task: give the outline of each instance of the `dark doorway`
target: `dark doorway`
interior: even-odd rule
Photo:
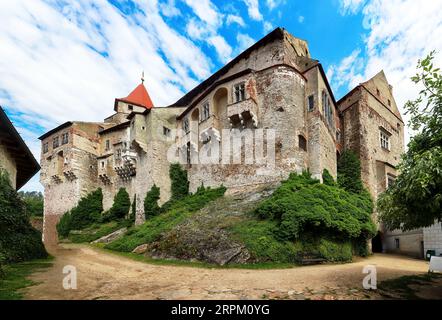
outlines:
[[[383,251],[382,243],[381,232],[378,232],[374,238],[372,240],[372,252],[375,253],[382,253]]]

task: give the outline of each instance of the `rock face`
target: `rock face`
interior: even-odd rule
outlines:
[[[106,244],[111,242],[119,238],[125,234],[127,230],[127,228],[122,228],[110,234],[100,238],[92,242],[93,244],[100,243],[104,243]]]
[[[233,264],[241,264],[253,262],[253,258],[243,244],[235,240],[230,233],[229,228],[243,219],[262,199],[267,197],[273,192],[274,188],[270,187],[248,193],[235,196],[228,196],[218,199],[184,222],[165,234],[156,242],[149,245],[146,254],[154,258],[169,259],[194,260],[203,261],[220,265]]]
[[[133,253],[138,254],[142,254],[146,253],[149,248],[149,244],[145,244],[141,245],[135,248],[132,252]]]

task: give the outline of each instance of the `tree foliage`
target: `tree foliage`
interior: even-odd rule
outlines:
[[[25,205],[20,197],[11,184],[7,173],[0,170],[0,260],[6,263],[24,261],[37,258],[45,258],[47,254],[41,240],[41,233],[34,229],[29,222],[29,217],[26,212]]]
[[[91,193],[80,199],[80,200],[76,207],[73,208],[69,211],[64,214],[57,225],[57,230],[60,236],[65,237],[69,234],[70,230],[81,230],[101,220],[101,213],[103,210],[103,196],[101,188],[99,188]]]
[[[159,214],[161,210],[158,204],[158,202],[160,198],[160,189],[154,184],[151,189],[146,195],[144,202],[145,218],[148,219],[151,217]]]
[[[411,138],[407,151],[402,157],[401,162],[398,168],[400,173],[393,185],[379,197],[377,207],[380,214],[380,220],[390,229],[411,230],[417,228],[431,226],[437,220],[442,222],[442,75],[439,68],[433,67],[434,50],[424,59],[418,62],[418,72],[411,80],[422,88],[417,99],[413,101],[408,101],[405,105],[406,112],[410,117],[410,127],[418,133]]]
[[[337,172],[338,172],[337,181],[339,186],[344,189],[350,192],[357,193],[361,193],[363,190],[363,186],[361,178],[361,169],[360,162],[357,156],[353,151],[349,150],[345,150],[340,157],[338,161]]]
[[[107,222],[112,221],[117,221],[126,218],[129,212],[131,205],[131,203],[129,195],[125,188],[120,188],[116,195],[114,197],[113,205],[108,211],[103,214],[103,221]]]
[[[332,186],[336,186],[336,183],[332,175],[331,175],[327,169],[324,169],[322,175],[323,182],[325,185]]]
[[[20,191],[19,194],[23,201],[25,206],[26,211],[29,216],[36,216],[41,217],[43,216],[44,206],[44,202],[42,193],[40,192],[32,191],[34,192],[26,192]]]
[[[322,184],[317,180],[312,178],[307,171],[300,175],[293,173],[275,192],[269,199],[260,204],[255,212],[261,219],[269,219],[277,221],[277,226],[274,234],[282,241],[292,241],[301,237],[303,233],[327,234],[342,240],[359,239],[368,239],[375,235],[376,227],[372,221],[371,216],[373,209],[371,198],[365,193],[358,194],[349,192],[339,187]]]
[[[171,181],[171,200],[174,201],[183,198],[189,194],[189,182],[188,180],[187,171],[183,169],[179,163],[175,163],[170,165],[169,173]]]

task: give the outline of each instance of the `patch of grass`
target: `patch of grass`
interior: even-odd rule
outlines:
[[[37,284],[33,281],[28,279],[27,277],[32,274],[46,268],[50,267],[52,265],[51,258],[41,260],[35,260],[13,264],[7,265],[4,268],[4,276],[0,280],[0,300],[19,300],[23,298],[23,294],[22,289]]]
[[[253,270],[266,269],[288,269],[293,268],[298,266],[288,263],[265,262],[250,264],[230,264],[222,266],[199,261],[176,260],[172,259],[155,259],[142,255],[132,253],[128,252],[121,252],[108,249],[104,246],[100,244],[94,244],[93,247],[108,253],[124,257],[133,260],[145,263],[156,265],[174,266],[189,267],[197,268],[214,269],[249,269]]]
[[[427,285],[433,283],[434,280],[442,278],[442,275],[438,274],[430,273],[426,273],[428,274],[405,276],[394,279],[387,280],[380,283],[378,287],[379,293],[383,296],[387,298],[391,298],[395,299],[400,298],[410,300],[422,299],[416,295],[416,290],[409,286],[416,285]]]
[[[130,252],[140,245],[153,242],[159,239],[160,235],[165,232],[170,230],[202,208],[210,202],[224,195],[226,189],[223,187],[215,189],[199,189],[199,191],[192,195],[187,196],[179,200],[171,202],[167,204],[167,211],[155,216],[149,218],[143,225],[131,228],[123,237],[105,246],[105,248],[117,251]]]
[[[109,234],[122,228],[132,226],[132,222],[129,220],[123,220],[119,221],[113,221],[103,224],[95,224],[85,229],[83,229],[81,234],[73,234],[71,232],[68,238],[71,242],[76,243],[89,243]]]

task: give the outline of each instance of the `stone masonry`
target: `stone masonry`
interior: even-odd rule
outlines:
[[[59,217],[75,205],[82,196],[99,187],[103,189],[105,210],[111,207],[114,196],[119,188],[126,188],[132,199],[137,198],[137,224],[144,222],[143,202],[146,193],[155,184],[161,188],[161,204],[170,198],[169,164],[179,160],[187,170],[192,193],[201,185],[214,187],[224,185],[230,193],[247,191],[260,185],[278,182],[288,177],[290,173],[308,169],[319,180],[325,168],[336,178],[337,159],[344,149],[354,150],[361,158],[363,182],[375,199],[397,175],[395,167],[403,150],[404,125],[393,97],[393,92],[383,72],[354,89],[337,103],[322,66],[318,61],[311,58],[307,43],[278,28],[256,43],[172,105],[162,108],[154,107],[145,87],[141,83],[128,97],[115,100],[114,114],[100,123],[67,122],[42,136],[41,181],[45,188],[45,210],[44,237],[47,242],[57,241],[55,226]],[[243,142],[239,149],[234,148],[235,141]],[[210,162],[200,161],[209,158]]]

